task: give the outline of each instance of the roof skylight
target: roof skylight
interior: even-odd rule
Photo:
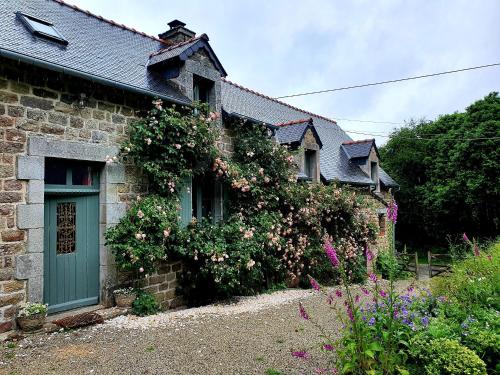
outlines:
[[[23,23],[34,35],[38,36],[66,45],[69,43],[62,35],[53,25],[52,23],[43,20],[21,13],[17,13],[18,16]]]

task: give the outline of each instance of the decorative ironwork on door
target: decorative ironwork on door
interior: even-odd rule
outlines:
[[[57,237],[56,254],[66,254],[75,252],[76,248],[76,202],[64,202],[57,204],[56,218],[57,230]]]

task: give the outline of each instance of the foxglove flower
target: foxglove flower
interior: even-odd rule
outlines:
[[[333,351],[334,349],[334,347],[330,344],[327,344],[323,345],[323,350],[329,351]]]
[[[336,268],[338,267],[340,263],[336,253],[336,251],[329,241],[327,241],[326,243],[325,241],[324,248],[325,252],[333,266]]]
[[[463,236],[463,240],[468,243],[470,243],[470,241],[468,237],[464,231]]]
[[[474,239],[473,252],[474,250],[474,255],[475,257],[479,257],[480,256],[480,252],[479,247],[477,244],[475,240]]]
[[[319,292],[320,290],[320,286],[316,280],[314,278],[310,277],[309,276],[310,283],[313,289]]]
[[[295,351],[291,353],[293,357],[303,359],[309,359],[310,356],[308,352],[304,351]]]
[[[373,254],[370,249],[369,249],[367,245],[365,248],[365,252],[367,260],[368,261],[372,261],[374,256],[373,255]]]
[[[305,309],[302,304],[303,303],[299,303],[299,313],[301,317],[305,320],[309,320],[309,317]]]
[[[373,273],[372,272],[369,276],[370,280],[374,283],[377,283],[378,279],[376,275]]]

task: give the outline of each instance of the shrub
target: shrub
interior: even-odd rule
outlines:
[[[469,309],[474,306],[489,308],[493,306],[497,311],[500,307],[499,291],[500,293],[500,243],[498,242],[490,247],[486,252],[481,253],[476,256],[470,256],[466,259],[452,265],[451,273],[444,276],[433,278],[431,283],[432,289],[435,294],[448,296],[453,301]]]
[[[387,279],[392,278],[396,278],[403,271],[400,266],[396,257],[393,252],[389,250],[379,252],[377,256],[375,264],[377,271],[381,274],[383,278]]]
[[[135,202],[120,221],[118,225],[108,230],[105,235],[106,239],[106,245],[110,246],[114,253],[117,265],[121,269],[127,271],[135,271],[141,276],[155,271],[159,262],[167,258],[166,248],[174,247],[177,242],[179,229],[178,218],[178,212],[179,206],[176,200],[163,198],[157,195],[150,195]]]
[[[132,305],[132,312],[136,315],[141,316],[145,316],[154,314],[159,311],[159,306],[157,301],[153,294],[149,293],[150,292],[141,291],[137,297],[134,301]]]
[[[414,347],[413,354],[417,359],[417,363],[425,369],[426,374],[432,375],[437,374],[461,375],[465,374],[472,375],[476,375],[486,374],[486,367],[484,362],[473,351],[462,345],[458,341],[444,338],[427,341],[420,337],[409,344]]]

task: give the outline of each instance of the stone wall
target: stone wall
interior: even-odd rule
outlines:
[[[104,289],[112,287],[116,276],[113,257],[104,246],[103,234],[107,227],[116,223],[125,211],[127,204],[141,194],[147,192],[147,183],[139,170],[126,160],[121,164],[106,166],[106,151],[112,154],[117,152],[119,144],[127,139],[128,125],[137,119],[149,105],[149,99],[97,84],[4,59],[0,59],[0,201],[0,332],[11,329],[18,303],[25,301],[41,301],[43,273],[43,196],[44,156],[71,158],[79,153],[84,155],[83,159],[102,162],[100,206],[101,215],[100,226],[101,237],[100,241],[102,302],[109,303],[109,291]]]

